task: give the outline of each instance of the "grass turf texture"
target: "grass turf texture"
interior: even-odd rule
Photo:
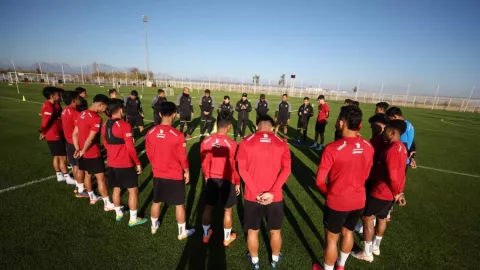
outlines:
[[[178,241],[174,207],[163,208],[160,229],[154,237],[150,233],[150,223],[130,229],[127,225],[128,215],[119,223],[115,222],[115,212],[103,212],[102,204],[90,206],[87,199],[78,199],[73,196],[72,186],[57,183],[54,178],[43,182],[0,194],[0,269],[22,268],[51,269],[60,268],[117,269],[248,269],[246,239],[242,232],[243,205],[240,199],[234,210],[234,229],[238,234],[237,240],[228,248],[223,248],[222,210],[216,210],[212,225],[214,234],[208,246],[202,243],[201,215],[204,207],[204,187],[199,158],[199,138],[187,142],[191,173],[191,183],[187,187],[187,223],[198,230],[194,236],[185,241]],[[350,257],[347,263],[348,269],[456,269],[475,265],[480,261],[479,202],[480,178],[459,175],[420,168],[409,172],[406,187],[407,206],[399,210],[397,206],[382,245],[382,255],[370,264]],[[38,141],[39,113],[43,99],[40,85],[20,86],[20,96],[14,86],[0,83],[0,138],[2,142],[1,153],[0,190],[53,175],[50,153],[45,141]],[[323,261],[322,248],[324,241],[322,214],[324,199],[315,187],[314,179],[320,154],[305,147],[292,147],[292,173],[284,187],[285,209],[282,252],[286,255],[280,265],[280,269],[310,269],[312,261]],[[480,175],[478,156],[480,129],[480,116],[472,114],[405,108],[404,113],[415,126],[419,165],[475,175]],[[149,217],[153,186],[151,168],[146,155],[141,155],[144,171],[139,178],[139,211],[142,216]],[[263,267],[269,266],[269,250],[266,233],[263,229],[260,238],[260,262]],[[157,91],[152,88],[144,90],[142,101],[146,119],[153,120],[150,104]],[[326,143],[333,141],[333,125],[341,104],[330,101],[331,119],[326,131]],[[240,97],[239,93],[213,91],[218,105],[227,93],[234,104]],[[86,85],[90,101],[96,93],[107,93],[107,88]],[[198,98],[203,94],[193,90],[195,116],[199,117]],[[289,133],[296,136],[297,115],[293,113]],[[366,119],[373,114],[374,106],[361,104]],[[280,96],[266,96],[273,108],[279,100]],[[295,110],[303,101],[298,98],[290,98]],[[361,131],[365,138],[371,137],[367,123]],[[138,152],[144,149],[142,137],[136,141]],[[314,135],[314,118],[310,120],[309,137]],[[259,95],[248,94],[253,105]],[[122,204],[127,204],[128,193],[123,193]],[[127,88],[121,87],[120,94],[127,94]],[[357,234],[356,243],[361,243],[361,239]],[[28,102],[21,102],[23,94]],[[176,96],[167,98],[176,101]],[[75,88],[69,85],[65,89]],[[198,135],[198,128],[193,135]]]

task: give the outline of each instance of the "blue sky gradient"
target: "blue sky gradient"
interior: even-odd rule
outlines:
[[[441,84],[441,95],[467,96],[473,85],[480,86],[480,1],[470,0],[415,0],[393,1],[378,0],[354,1],[304,1],[262,0],[184,1],[180,0],[144,1],[53,1],[30,1],[11,1],[1,4],[0,28],[2,35],[0,42],[0,59],[12,59],[19,63],[29,64],[38,61],[67,63],[71,65],[89,65],[95,61],[119,67],[138,67],[145,70],[145,55],[141,14],[150,15],[149,30],[150,68],[155,72],[172,74],[177,77],[223,76],[250,81],[254,74],[260,74],[262,83],[276,82],[282,73],[296,73],[299,83],[317,85],[322,81],[322,86],[335,87],[341,81],[341,87],[350,89],[360,81],[360,89],[375,91],[384,82],[388,91],[401,91],[411,82],[411,92],[435,94],[437,84]]]

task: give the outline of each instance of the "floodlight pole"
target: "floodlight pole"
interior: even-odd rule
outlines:
[[[407,91],[406,96],[404,101],[404,105],[403,105],[405,108],[407,101],[408,97],[411,84],[409,82],[408,88],[407,86]]]
[[[43,78],[43,74],[42,69],[40,61],[38,64],[39,64],[40,73],[41,77],[39,78]]]
[[[359,88],[360,86],[360,81],[358,81],[358,82],[355,94],[355,99],[357,102]]]
[[[432,111],[435,107],[435,106],[438,96],[440,85],[438,85],[437,88],[434,100],[432,105],[432,109],[431,107]]]
[[[18,77],[15,65],[13,60],[11,60],[14,70],[15,74],[15,78],[16,82],[17,93],[20,94],[18,84]]]
[[[66,84],[64,70],[63,63],[61,63],[62,73],[63,84]]]
[[[467,103],[465,107],[464,111],[465,113],[468,108],[469,103],[473,95],[475,88],[475,87],[474,85],[471,91],[470,95],[467,101]]]
[[[384,82],[382,82],[380,94],[380,101],[379,99],[380,102],[383,101],[382,98],[383,94]]]
[[[144,15],[142,15],[142,20],[144,24],[145,34],[145,42],[146,58],[146,62],[147,74],[146,79],[147,77],[147,83],[148,83],[150,79],[149,76],[149,62],[148,45],[148,35],[147,30],[148,16]]]
[[[83,66],[81,66],[81,71],[82,85],[84,85],[84,77],[83,70]]]

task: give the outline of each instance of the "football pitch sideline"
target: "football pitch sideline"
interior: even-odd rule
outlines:
[[[193,139],[187,141],[191,180],[186,189],[187,224],[197,230],[194,236],[184,241],[178,241],[174,207],[163,207],[160,219],[161,225],[156,235],[150,234],[150,223],[129,229],[127,219],[115,223],[115,212],[104,212],[101,205],[89,205],[88,200],[75,198],[72,187],[56,181],[51,163],[51,157],[46,142],[38,140],[41,118],[38,114],[44,100],[40,85],[21,86],[19,95],[14,85],[0,84],[0,139],[2,143],[0,159],[0,269],[184,269],[248,269],[246,239],[242,233],[243,215],[243,202],[239,200],[233,211],[233,231],[238,232],[238,239],[228,247],[223,246],[222,210],[217,207],[212,220],[213,235],[209,244],[203,244],[201,218],[205,203],[204,184],[200,163],[199,112],[198,102],[204,91],[191,90],[195,114]],[[402,108],[405,116],[414,125],[418,168],[408,172],[405,190],[407,204],[404,208],[396,207],[382,244],[382,254],[370,264],[350,257],[345,266],[349,269],[449,269],[474,268],[480,261],[479,245],[480,241],[480,164],[478,152],[480,148],[480,118],[478,114],[407,108]],[[279,265],[279,269],[311,269],[311,262],[323,261],[324,237],[322,219],[325,200],[315,185],[315,177],[321,153],[304,146],[290,145],[292,156],[292,173],[284,187],[285,217],[282,231],[284,260]],[[136,146],[144,171],[139,177],[139,216],[149,217],[153,194],[151,166],[144,152],[144,137],[138,136]],[[151,101],[156,95],[156,88],[145,88],[143,93],[137,88],[141,95],[147,128],[151,127],[153,116]],[[333,141],[335,119],[342,104],[328,101],[331,109],[330,121],[327,125],[325,143]],[[259,251],[262,268],[269,268],[269,255],[268,235],[263,226]],[[374,112],[374,104],[360,104],[365,119],[360,135],[370,140],[370,130],[367,120]],[[233,105],[240,99],[241,93],[212,91],[217,108],[225,95],[229,95]],[[96,93],[107,94],[108,88],[86,85],[89,104]],[[292,112],[288,136],[296,139],[297,114]],[[315,110],[315,118],[310,119],[308,137],[313,139],[317,104],[314,97],[311,102]],[[272,115],[281,96],[268,96]],[[303,98],[289,98],[294,111],[302,104]],[[248,98],[254,106],[260,94],[249,94]],[[250,115],[252,123],[246,134],[253,132],[255,115],[253,111]],[[119,95],[127,95],[133,88],[122,87]],[[122,204],[127,205],[128,192],[122,194]],[[362,240],[358,233],[354,238],[358,246]],[[65,90],[73,90],[76,86],[66,85]],[[176,96],[168,96],[168,100],[176,102]],[[181,93],[180,89],[175,90],[176,95]]]

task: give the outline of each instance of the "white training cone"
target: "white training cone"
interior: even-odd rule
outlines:
[[[26,99],[24,95],[22,97],[22,101],[24,101],[25,103]]]

